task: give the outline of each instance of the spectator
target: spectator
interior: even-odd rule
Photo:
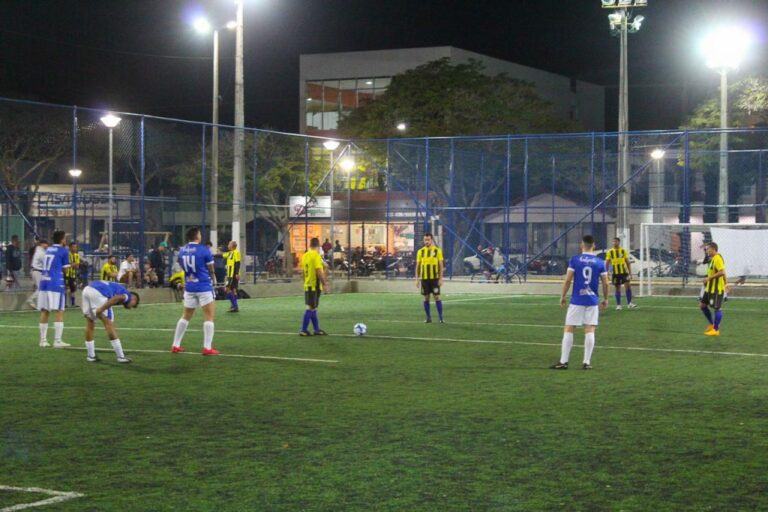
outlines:
[[[157,248],[150,252],[149,257],[149,261],[150,269],[155,273],[157,281],[156,284],[161,287],[164,286],[165,268],[165,254],[166,247],[163,241]]]
[[[138,264],[135,259],[133,254],[129,254],[121,264],[117,277],[118,282],[131,286],[139,287],[139,271]]]
[[[147,287],[153,288],[159,286],[159,279],[158,275],[155,270],[150,263],[144,263],[144,282]]]
[[[22,268],[22,259],[19,239],[17,235],[13,235],[11,239],[11,244],[6,247],[5,255],[6,275],[6,287],[10,289],[19,287],[18,278],[18,273]]]
[[[332,248],[333,250],[333,246],[327,237],[326,239],[322,246],[323,253],[328,257],[330,255]]]
[[[343,252],[344,250],[342,246],[340,244],[339,240],[336,240],[335,242],[335,246],[333,249],[334,252]]]
[[[37,305],[37,299],[39,292],[40,283],[42,272],[45,262],[45,254],[48,247],[48,241],[44,239],[37,240],[37,244],[30,264],[31,270],[31,275],[33,280],[34,292],[27,300],[27,304],[31,307],[36,309]]]
[[[118,270],[116,256],[110,255],[107,260],[102,267],[101,272],[101,280],[106,281],[111,281],[116,282],[119,271]]]

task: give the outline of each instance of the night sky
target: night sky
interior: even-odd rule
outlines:
[[[608,33],[607,11],[600,8],[600,0],[496,1],[468,0],[245,0],[246,125],[297,131],[299,54],[449,45],[607,86],[607,129],[615,129],[619,42]],[[197,35],[188,24],[196,13],[205,13],[222,24],[235,16],[232,0],[0,0],[0,95],[196,120],[210,120],[212,51],[211,37]],[[635,11],[647,17],[641,31],[630,36],[630,129],[661,129],[678,127],[687,111],[703,98],[717,93],[718,75],[705,67],[697,48],[702,35],[717,22],[732,21],[754,26],[758,37],[757,45],[737,76],[766,73],[765,31],[768,26],[768,0],[648,0],[649,7]],[[234,34],[223,31],[221,54],[222,123],[233,122]]]

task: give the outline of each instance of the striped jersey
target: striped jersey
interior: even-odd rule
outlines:
[[[629,259],[629,255],[626,249],[622,248],[612,248],[606,252],[606,261],[610,263],[612,272],[614,274],[628,274],[629,270],[628,263]]]
[[[102,266],[101,273],[101,281],[116,281],[116,276],[118,272],[118,266],[107,262]]]
[[[81,258],[79,253],[75,253],[69,252],[69,259],[70,267],[66,269],[65,273],[65,277],[69,279],[76,279],[79,271],[79,267],[81,262]]]
[[[712,295],[724,294],[725,288],[726,278],[725,274],[715,279],[709,280],[705,286],[705,291]],[[711,277],[717,273],[725,270],[724,260],[719,253],[712,257],[709,263],[707,271],[707,277]]]
[[[304,280],[304,291],[311,291],[322,290],[322,284],[316,271],[324,269],[323,261],[319,253],[314,250],[309,250],[302,256],[301,265],[303,270]]]
[[[227,278],[232,279],[237,275],[239,275],[239,268],[241,260],[241,254],[238,248],[233,250],[225,253],[224,252],[223,256],[226,261],[226,272]]]
[[[440,264],[443,260],[443,251],[438,247],[433,245],[430,247],[422,247],[417,253],[417,267],[420,279],[427,280],[439,279],[441,277],[440,268]]]

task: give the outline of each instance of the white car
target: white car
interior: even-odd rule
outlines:
[[[640,259],[639,250],[630,251],[629,257],[629,261],[632,272],[632,277],[639,277],[641,272],[645,275],[658,276],[667,276],[672,275],[673,265],[669,262],[654,258],[654,256],[663,258],[663,255],[651,253],[652,258],[648,260]],[[607,250],[602,250],[597,253],[598,257],[604,260]]]

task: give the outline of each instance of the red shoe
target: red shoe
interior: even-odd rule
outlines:
[[[182,346],[176,347],[177,346],[172,346],[171,351],[173,353],[180,353],[185,352],[185,350]]]
[[[220,353],[219,351],[213,348],[209,349],[205,349],[205,347],[202,351],[202,355],[206,356],[219,355]]]

